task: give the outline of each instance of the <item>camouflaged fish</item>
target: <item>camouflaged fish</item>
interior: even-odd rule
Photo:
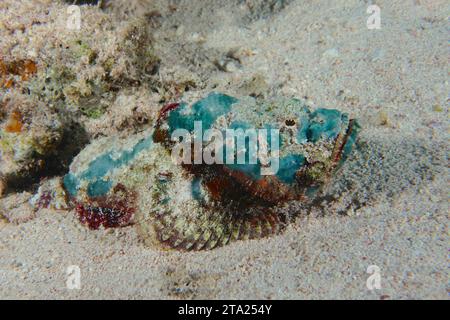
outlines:
[[[154,128],[127,138],[113,137],[101,138],[87,146],[74,160],[70,167],[70,171],[64,178],[64,186],[76,208],[80,221],[94,229],[102,226],[106,228],[135,224],[146,243],[184,250],[211,249],[241,239],[256,239],[279,233],[288,221],[285,216],[279,214],[273,209],[285,202],[294,200],[309,203],[313,201],[317,193],[329,180],[350,154],[359,130],[357,122],[338,110],[328,109],[311,109],[300,100],[279,98],[262,102],[249,97],[239,99],[220,93],[212,93],[194,104],[180,103],[170,104],[162,109]],[[206,163],[204,159],[194,159],[196,148],[213,156],[214,163]],[[174,161],[174,154],[178,156],[181,149],[184,158],[193,161]],[[254,129],[259,133],[255,136],[251,136],[248,129]],[[214,138],[202,134],[213,131]],[[276,162],[275,170],[268,170]],[[180,132],[185,135],[175,136]]]

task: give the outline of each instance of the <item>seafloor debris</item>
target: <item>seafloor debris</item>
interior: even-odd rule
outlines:
[[[337,110],[327,109],[312,110],[299,100],[281,98],[261,103],[250,97],[238,99],[223,94],[213,93],[207,97],[191,105],[184,103],[169,105],[162,109],[155,128],[127,138],[112,137],[99,139],[88,146],[76,157],[64,179],[64,185],[77,209],[80,219],[91,228],[119,226],[135,222],[145,241],[150,244],[162,243],[173,248],[191,250],[209,249],[240,239],[255,239],[280,232],[289,219],[273,210],[278,204],[292,200],[310,203],[320,189],[349,155],[356,138],[359,126],[356,122]],[[196,121],[200,121],[204,130],[213,128],[225,134],[228,129],[235,129],[232,144],[238,146],[233,151],[233,159],[239,159],[239,153],[245,154],[243,163],[229,162],[219,151],[229,146],[230,140],[225,139],[215,150],[215,163],[208,165],[204,161],[179,164],[173,160],[180,144],[170,138],[177,129],[184,129],[188,136],[182,137],[194,145],[199,136]],[[245,129],[273,129],[280,137],[269,134],[258,138],[257,143],[259,147],[265,146],[269,159],[259,153],[255,163],[250,161],[253,149]],[[265,170],[271,161],[278,162],[278,168],[268,175]],[[200,138],[201,147],[208,151],[213,140]],[[238,141],[244,142],[243,148],[239,148]],[[183,150],[190,158],[191,152]]]

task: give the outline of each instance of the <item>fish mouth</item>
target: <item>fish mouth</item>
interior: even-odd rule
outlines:
[[[360,127],[356,119],[350,119],[346,130],[340,134],[336,139],[336,143],[333,152],[332,156],[332,160],[334,164],[335,169],[337,169],[341,166],[343,162],[348,156],[350,152],[358,134]]]
[[[296,179],[297,185],[301,186],[304,189],[305,193],[311,193],[310,190],[318,190],[329,182],[334,174],[338,171],[351,151],[360,127],[355,119],[350,119],[347,126],[341,130],[341,131],[334,140],[334,146],[328,162],[318,162],[306,163],[296,174]],[[309,170],[322,171],[321,177],[315,176],[313,179],[308,173]]]

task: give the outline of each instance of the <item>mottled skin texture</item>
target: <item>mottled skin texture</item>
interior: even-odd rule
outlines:
[[[280,152],[286,158],[303,151],[305,155],[299,154],[301,161],[281,168],[283,175],[256,176],[238,165],[218,164],[177,164],[172,161],[171,154],[175,142],[171,140],[170,131],[178,126],[191,127],[191,121],[199,120],[213,125],[220,115],[236,114],[245,118],[246,113],[234,98],[219,94],[212,94],[206,98],[191,106],[182,103],[171,104],[162,108],[154,129],[140,136],[93,143],[75,159],[65,180],[65,186],[77,207],[76,211],[81,222],[93,229],[123,226],[133,222],[137,225],[138,231],[147,244],[183,250],[194,250],[211,249],[237,240],[256,239],[279,233],[294,215],[280,214],[278,208],[285,202],[295,200],[306,204],[312,202],[320,187],[326,184],[348,153],[355,139],[358,126],[353,120],[335,110],[320,109],[316,112],[312,112],[296,100],[281,100],[278,106],[292,112],[285,115],[281,112],[272,114],[276,122],[281,115],[293,119],[290,128],[297,126],[298,135],[304,138],[302,142],[292,142],[284,138]],[[260,108],[260,104],[249,101],[249,124],[258,120],[251,108]],[[263,122],[270,121],[270,115],[262,114]],[[277,101],[268,104],[276,105]],[[301,121],[295,117],[303,117]]]

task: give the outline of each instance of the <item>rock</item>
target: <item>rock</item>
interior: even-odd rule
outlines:
[[[60,170],[65,170],[69,160],[84,146],[87,139],[86,129],[94,120],[100,118],[113,104],[120,89],[125,90],[145,82],[149,83],[149,77],[155,74],[159,61],[153,51],[153,41],[145,19],[132,19],[116,24],[111,16],[101,11],[98,7],[88,6],[83,7],[83,32],[75,32],[61,26],[59,17],[66,14],[67,7],[50,1],[48,6],[37,6],[38,12],[22,12],[18,19],[14,13],[14,9],[7,11],[4,20],[18,20],[18,24],[29,19],[35,21],[27,27],[27,32],[34,37],[23,37],[22,33],[12,33],[4,29],[0,29],[0,38],[7,38],[7,43],[15,43],[14,50],[6,47],[0,61],[0,174],[11,189],[22,189],[26,186],[37,181],[40,177],[58,174]],[[20,52],[42,52],[33,57],[33,60],[14,55]],[[122,2],[122,10],[128,3]],[[52,41],[44,41],[40,39],[52,39]],[[140,0],[134,3],[143,4]]]
[[[3,178],[4,182],[13,185],[18,185],[24,183],[28,179],[32,180],[30,176],[40,171],[48,158],[55,155],[57,149],[62,141],[63,131],[63,126],[56,114],[46,109],[42,104],[38,104],[29,116],[28,120],[19,120],[23,123],[20,130],[8,130],[8,123],[0,127],[0,153],[2,156],[0,160],[0,174]]]

